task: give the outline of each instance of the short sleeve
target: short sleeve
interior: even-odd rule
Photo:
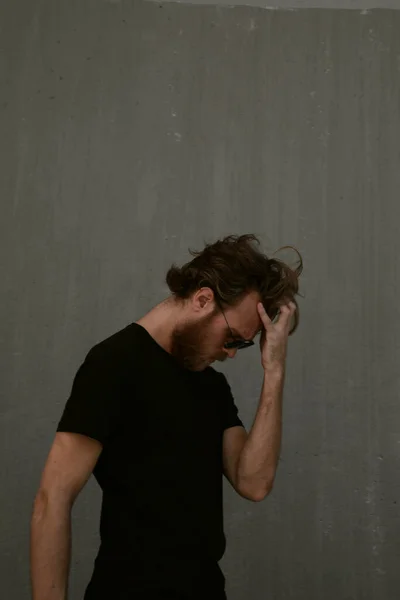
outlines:
[[[225,377],[222,373],[218,373],[221,392],[220,398],[221,400],[221,417],[223,430],[233,427],[239,426],[244,427],[243,423],[240,418],[238,409],[236,405],[229,385]]]
[[[123,377],[123,370],[120,363],[100,346],[95,346],[88,354],[75,375],[70,396],[67,401],[60,421],[57,428],[57,432],[68,432],[81,434],[97,440],[104,445],[116,430],[119,422],[120,406],[120,393]]]

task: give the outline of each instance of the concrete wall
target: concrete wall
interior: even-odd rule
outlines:
[[[184,3],[184,4],[207,5],[238,6],[237,5],[257,6],[266,9],[275,9],[294,10],[315,8],[330,9],[338,9],[359,10],[364,13],[369,10],[374,9],[400,9],[400,0],[165,0],[167,1]],[[118,2],[121,0],[106,0],[113,2]]]
[[[226,525],[229,546],[223,562],[230,600],[294,599],[299,600],[395,600],[400,586],[400,503],[399,304],[400,13],[314,10],[288,12],[129,2],[19,1],[2,4],[1,197],[1,411],[0,576],[2,595],[9,600],[28,598],[28,527],[34,491],[77,366],[91,345],[139,316],[166,294],[163,278],[170,261],[187,259],[186,249],[227,233],[255,231],[271,250],[284,243],[296,244],[305,257],[301,328],[291,342],[286,393],[283,455],[273,496],[258,506],[240,499],[226,486]],[[78,600],[89,576],[97,543],[99,492],[91,481],[75,506],[71,598]],[[245,421],[250,426],[256,409],[261,377],[258,352],[254,347],[225,367]]]

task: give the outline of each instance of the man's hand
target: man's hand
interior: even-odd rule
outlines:
[[[286,355],[288,338],[291,328],[291,322],[296,310],[295,302],[287,301],[280,306],[279,317],[272,322],[261,303],[258,306],[259,315],[264,327],[260,340],[261,358],[264,371],[263,383],[258,410],[252,427],[239,455],[236,474],[236,487],[241,495],[255,501],[264,499],[272,489],[275,477],[280,452],[282,424],[282,403]]]
[[[296,309],[295,303],[290,301],[280,306],[280,311],[279,316],[275,322],[271,321],[266,312],[262,303],[258,303],[258,312],[264,327],[260,340],[261,360],[264,371],[273,371],[277,369],[284,369],[286,357],[288,338],[292,319]]]

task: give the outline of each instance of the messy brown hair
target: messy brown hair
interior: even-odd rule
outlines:
[[[296,310],[290,334],[295,331],[299,322],[299,311],[296,295],[299,295],[299,277],[303,269],[303,262],[300,253],[292,246],[285,246],[277,251],[291,249],[297,254],[298,260],[297,265],[293,268],[281,260],[267,256],[260,249],[260,240],[254,234],[230,235],[212,244],[207,244],[204,249],[200,251],[188,250],[194,259],[180,267],[173,265],[169,270],[166,277],[167,284],[173,295],[178,299],[185,300],[202,287],[208,287],[214,291],[216,304],[221,305],[234,306],[244,295],[252,291],[258,292],[267,313],[272,320],[275,316],[281,304],[290,300],[296,304]]]
[[[298,255],[298,262],[295,268],[276,258],[269,257],[261,251],[259,239],[253,234],[239,235],[230,235],[212,244],[207,244],[202,251],[188,250],[194,258],[180,268],[173,264],[169,270],[166,277],[167,284],[171,292],[176,298],[184,300],[188,298],[199,289],[203,287],[208,287],[213,290],[217,304],[233,306],[247,293],[254,290],[259,293],[267,314],[273,319],[276,314],[280,305],[289,300],[296,304],[296,310],[291,333],[298,327],[299,315],[298,305],[295,296],[299,294],[299,284],[298,280],[303,268],[302,258],[299,252],[291,246],[285,246],[279,250],[290,248]]]

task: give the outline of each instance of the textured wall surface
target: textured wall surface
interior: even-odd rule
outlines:
[[[339,9],[360,10],[363,12],[373,9],[400,9],[400,0],[165,0],[167,1],[200,5],[216,5],[229,6],[242,5],[255,6],[267,9],[276,9],[293,10],[314,8],[329,9]],[[107,0],[105,1],[118,2],[121,0]],[[153,0],[147,0],[152,2]]]
[[[263,504],[253,504],[241,499],[226,485],[225,507],[228,549],[223,562],[230,600],[396,600],[400,586],[400,419],[399,200],[400,178],[400,13],[396,11],[269,11],[246,7],[233,9],[144,2],[18,1],[1,6],[1,280],[1,403],[0,582],[6,600],[28,598],[28,530],[32,498],[76,369],[90,346],[140,316],[166,294],[163,278],[169,263],[187,259],[187,249],[224,234],[252,231],[261,235],[268,250],[289,243],[298,246],[305,260],[301,328],[291,341],[285,399],[283,451],[274,493]],[[74,548],[70,598],[78,600],[89,576],[97,543],[99,492],[91,481],[74,508]],[[246,425],[251,426],[261,382],[258,349],[252,348],[225,367]]]

